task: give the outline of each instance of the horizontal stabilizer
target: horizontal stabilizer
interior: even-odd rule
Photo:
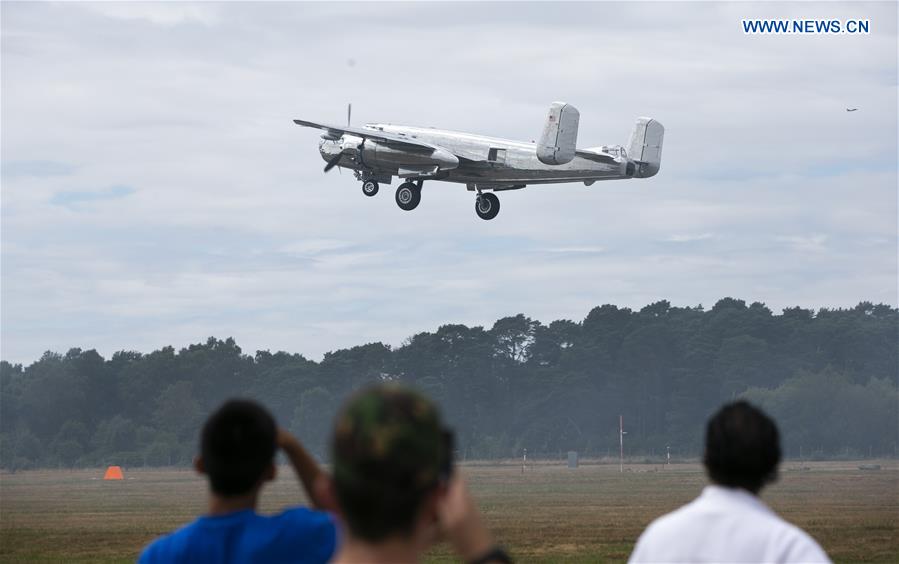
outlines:
[[[617,156],[603,152],[601,147],[599,150],[595,149],[586,149],[576,150],[576,156],[584,158],[596,162],[613,164],[618,163]]]

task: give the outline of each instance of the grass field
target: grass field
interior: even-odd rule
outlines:
[[[596,562],[625,560],[641,530],[654,518],[694,498],[706,482],[700,467],[690,463],[670,466],[632,465],[620,474],[617,465],[583,464],[574,471],[559,465],[534,465],[523,474],[520,465],[467,465],[463,469],[495,535],[521,562]],[[4,562],[131,562],[149,540],[190,520],[205,509],[205,483],[190,470],[126,470],[124,482],[102,482],[102,471],[34,471],[0,475],[0,559]],[[877,461],[881,470],[859,470],[857,462],[786,462],[778,483],[764,492],[763,497],[776,511],[814,536],[836,562],[899,562],[899,461]],[[281,468],[279,479],[263,491],[262,512],[274,512],[303,499],[289,469]],[[453,560],[446,547],[438,547],[429,555],[432,562]]]

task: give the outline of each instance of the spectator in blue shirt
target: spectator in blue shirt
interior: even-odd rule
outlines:
[[[153,541],[139,557],[139,563],[256,563],[321,563],[330,560],[337,547],[337,534],[333,518],[325,512],[302,507],[290,508],[276,515],[260,515],[256,511],[260,492],[265,482],[273,480],[276,474],[274,456],[278,448],[284,450],[314,508],[322,507],[315,490],[322,473],[316,462],[290,433],[277,427],[273,418],[262,406],[248,400],[230,400],[211,415],[204,425],[201,436],[201,452],[195,461],[195,469],[208,478],[210,491],[208,513],[176,531]]]

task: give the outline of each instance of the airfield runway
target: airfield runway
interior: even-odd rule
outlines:
[[[580,562],[621,561],[627,558],[639,533],[651,519],[692,499],[706,482],[699,464],[654,465],[634,463],[619,473],[617,464],[598,464],[583,460],[580,468],[569,470],[561,462],[530,465],[525,473],[518,462],[503,464],[468,464],[462,467],[495,534],[521,562]],[[188,469],[125,469],[125,481],[102,482],[103,470],[37,471],[0,474],[0,557],[1,561],[131,562],[147,541],[188,521],[204,509],[205,483]],[[780,514],[812,534],[836,562],[899,562],[899,460],[855,462],[785,462],[779,483],[765,491],[762,497]],[[288,468],[282,467],[277,481],[262,491],[262,512],[274,512],[301,499],[300,490]],[[429,556],[429,562],[454,562],[448,548],[440,545]],[[859,465],[880,466],[880,470],[860,470]]]

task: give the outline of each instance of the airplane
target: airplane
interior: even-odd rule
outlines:
[[[847,108],[846,111],[849,112],[854,112],[858,110],[858,108]]]
[[[352,106],[348,106],[347,126],[328,125],[297,119],[293,120],[297,125],[324,130],[319,145],[320,156],[326,161],[325,173],[336,167],[352,169],[366,196],[376,196],[381,184],[391,184],[394,176],[404,180],[395,191],[395,201],[402,210],[411,211],[419,205],[424,180],[461,183],[476,194],[475,210],[480,219],[489,220],[497,216],[500,205],[496,192],[521,189],[529,185],[577,182],[590,186],[596,181],[652,177],[659,173],[664,127],[654,119],[642,117],[637,119],[626,148],[619,145],[576,149],[579,118],[578,109],[564,102],[552,102],[538,142],[524,142],[433,128],[374,123],[358,127],[349,126]]]

